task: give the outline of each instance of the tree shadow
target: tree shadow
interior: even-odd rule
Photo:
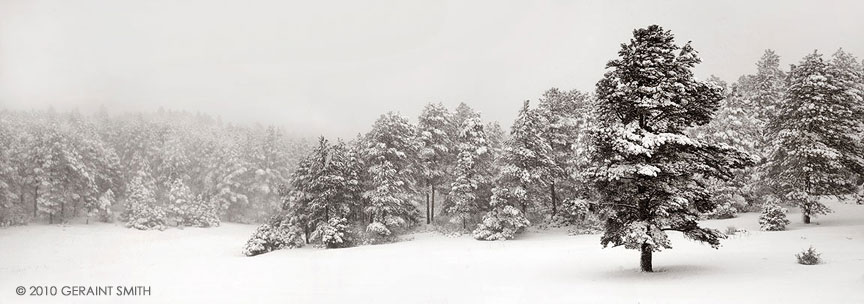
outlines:
[[[653,280],[660,279],[676,279],[700,276],[704,274],[717,272],[718,268],[705,265],[683,265],[654,266],[654,272],[643,272],[637,267],[608,271],[597,273],[598,278],[617,280],[640,280],[649,279]]]

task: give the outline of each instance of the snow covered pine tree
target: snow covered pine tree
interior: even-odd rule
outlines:
[[[864,114],[860,81],[856,60],[841,52],[829,63],[824,61],[821,54],[815,52],[806,56],[798,66],[793,66],[788,80],[789,84],[784,100],[779,107],[779,112],[770,123],[769,129],[775,142],[768,166],[768,175],[774,183],[774,188],[787,199],[801,208],[804,223],[809,223],[811,216],[830,212],[829,208],[817,200],[821,195],[843,195],[852,193],[856,187],[855,178],[864,174],[864,161],[860,158],[864,151],[859,137],[862,131],[861,118]]]
[[[419,166],[419,180],[426,189],[426,223],[431,224],[435,215],[435,191],[448,177],[448,171],[451,167],[455,153],[453,138],[455,133],[452,129],[452,114],[441,104],[428,103],[418,118],[417,136],[420,146],[418,150]]]
[[[705,144],[684,134],[687,129],[708,123],[722,98],[720,89],[708,83],[696,81],[691,70],[700,60],[689,43],[681,47],[675,45],[673,35],[656,25],[633,31],[634,37],[618,51],[620,58],[610,61],[606,66],[610,69],[598,83],[596,89],[599,125],[594,135],[593,186],[599,195],[600,203],[608,216],[601,242],[604,247],[610,245],[641,250],[641,270],[652,272],[652,252],[671,247],[665,231],[678,231],[691,239],[707,243],[716,248],[724,234],[714,229],[699,227],[697,222],[700,213],[709,212],[716,207],[702,178],[731,179],[733,168],[742,168],[753,163],[747,154],[727,146]]]
[[[394,229],[403,229],[417,223],[419,216],[418,208],[415,206],[414,171],[416,167],[414,163],[418,144],[414,137],[416,133],[415,129],[405,117],[393,112],[389,112],[380,116],[370,132],[366,134],[361,152],[363,161],[368,165],[367,172],[369,179],[363,196],[368,202],[364,210],[369,217],[370,223],[367,227],[367,232],[378,236],[378,240],[390,240],[395,233]]]

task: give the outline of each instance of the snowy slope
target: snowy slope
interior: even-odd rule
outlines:
[[[655,274],[638,272],[638,252],[621,248],[601,249],[598,235],[568,236],[564,230],[531,231],[515,241],[481,242],[465,237],[451,238],[432,233],[413,234],[413,240],[394,244],[330,250],[308,248],[280,251],[250,258],[242,256],[239,251],[255,226],[228,224],[216,229],[172,229],[161,232],[129,230],[113,224],[74,225],[69,227],[37,225],[0,229],[0,303],[366,303],[816,303],[864,303],[864,206],[831,203],[835,213],[815,219],[818,224],[802,225],[797,213],[789,214],[793,224],[784,232],[759,232],[756,213],[745,214],[736,219],[707,221],[706,225],[723,230],[730,225],[750,232],[727,240],[719,251],[684,239],[673,233],[673,249],[655,254]],[[152,297],[36,297],[15,295],[14,288],[20,285],[151,285]],[[824,254],[825,264],[806,267],[795,263],[794,254],[811,245]]]

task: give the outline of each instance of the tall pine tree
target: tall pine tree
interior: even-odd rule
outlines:
[[[775,141],[767,171],[779,196],[800,207],[804,223],[810,223],[811,216],[830,212],[829,208],[817,200],[819,196],[848,194],[855,189],[855,179],[864,169],[861,157],[863,151],[860,139],[862,107],[860,93],[856,93],[849,79],[855,77],[844,72],[845,68],[831,65],[823,59],[821,54],[815,52],[804,57],[799,65],[793,66],[788,81],[788,88],[778,113],[769,125],[770,134]],[[841,54],[837,59],[838,64],[846,61]]]
[[[458,152],[457,161],[454,171],[454,177],[447,201],[446,211],[453,216],[450,220],[455,223],[461,223],[462,227],[467,230],[467,224],[474,221],[476,215],[488,199],[481,191],[485,185],[490,183],[490,169],[492,158],[483,124],[478,113],[464,121],[458,136]]]
[[[728,179],[732,177],[731,169],[744,167],[750,161],[747,155],[729,147],[703,143],[686,135],[685,131],[692,127],[708,123],[722,98],[719,87],[694,79],[692,68],[701,61],[689,43],[681,47],[675,45],[673,35],[659,26],[654,25],[635,30],[629,43],[622,45],[618,58],[606,64],[609,70],[597,84],[596,91],[599,115],[599,129],[594,135],[594,187],[607,214],[604,234],[601,239],[602,246],[623,246],[641,251],[641,270],[652,272],[652,252],[671,247],[666,231],[680,231],[685,237],[717,247],[724,235],[715,229],[700,227],[697,222],[700,214],[715,209],[715,202],[711,198],[702,179],[707,178]]]
[[[369,216],[370,224],[366,229],[381,236],[388,236],[394,233],[394,228],[405,228],[416,223],[419,213],[415,204],[415,178],[417,142],[414,137],[416,133],[414,126],[409,123],[407,119],[394,112],[388,112],[380,117],[375,123],[371,131],[365,135],[361,151],[362,159],[367,169],[366,175],[368,179],[365,191],[363,195],[366,200],[365,212]]]
[[[420,181],[426,190],[426,221],[428,225],[435,217],[435,197],[436,189],[446,180],[448,171],[452,162],[454,151],[452,124],[452,114],[441,104],[430,103],[425,106],[418,119],[417,137],[420,145],[418,152]]]

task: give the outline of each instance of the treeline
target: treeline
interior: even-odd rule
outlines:
[[[451,110],[438,103],[427,104],[414,124],[399,114],[390,112],[380,116],[369,132],[350,141],[336,140],[335,144],[322,137],[293,174],[283,200],[282,211],[259,229],[247,247],[247,254],[252,255],[286,246],[294,247],[313,242],[335,247],[392,241],[397,235],[423,223],[464,231],[472,231],[477,239],[509,239],[526,227],[531,219],[565,222],[585,216],[588,206],[584,200],[588,192],[586,184],[574,178],[586,164],[585,146],[591,98],[579,92],[549,89],[532,109],[526,100],[508,136],[497,123],[483,121],[481,115],[464,103]]]
[[[744,150],[754,158],[755,166],[736,172],[733,180],[727,183],[713,183],[712,188],[719,205],[712,214],[718,218],[733,217],[738,211],[755,211],[769,203],[801,207],[804,222],[809,224],[811,216],[831,212],[818,200],[820,196],[832,195],[839,196],[860,193],[861,176],[864,171],[864,134],[861,129],[864,122],[864,66],[853,55],[840,49],[827,58],[815,51],[784,70],[779,64],[780,56],[768,49],[756,64],[757,74],[743,76],[731,85],[712,77],[713,82],[723,88],[725,98],[710,124],[696,129],[695,135],[710,141],[726,144]]]
[[[40,220],[50,223],[63,223],[78,218],[106,221],[120,220],[139,229],[162,228],[167,225],[213,226],[222,221],[247,223],[263,221],[280,207],[279,185],[286,184],[299,158],[306,153],[307,143],[287,137],[276,127],[231,125],[205,115],[160,110],[156,113],[109,115],[103,110],[91,116],[74,112],[1,110],[0,118],[0,225],[14,225]]]
[[[782,69],[777,55],[769,49],[758,62],[755,74],[743,76],[731,85],[715,77],[703,82],[696,79],[691,70],[701,61],[690,44],[676,45],[672,34],[657,26],[634,30],[634,36],[607,66],[609,70],[592,94],[550,88],[532,107],[526,100],[508,133],[494,123],[484,122],[480,114],[461,103],[455,110],[433,103],[427,105],[414,123],[394,112],[381,115],[370,132],[349,141],[322,139],[300,164],[284,194],[282,209],[256,231],[245,248],[247,256],[312,243],[331,248],[389,241],[424,222],[439,229],[470,231],[477,240],[511,239],[531,223],[543,225],[574,225],[587,232],[601,225],[605,229],[602,244],[642,250],[645,269],[650,270],[651,252],[670,247],[664,231],[680,231],[690,238],[717,246],[724,235],[716,230],[698,227],[697,220],[708,217],[723,218],[777,204],[801,206],[805,219],[828,210],[817,201],[820,196],[853,194],[862,171],[862,63],[841,49],[826,60],[818,52],[807,56],[798,64]]]

